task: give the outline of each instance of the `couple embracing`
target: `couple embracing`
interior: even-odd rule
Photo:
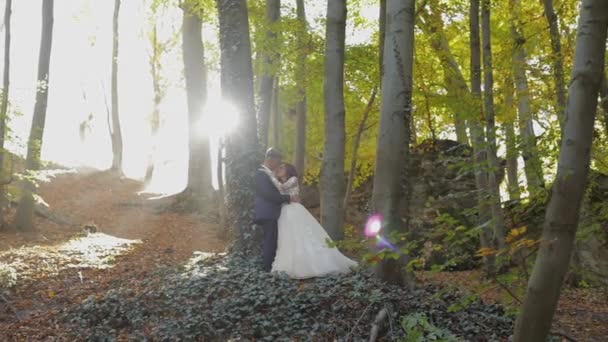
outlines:
[[[255,220],[258,225],[262,226],[264,234],[263,247],[263,266],[266,271],[285,273],[292,278],[303,279],[347,272],[358,264],[346,257],[336,248],[328,247],[327,242],[330,238],[324,229],[300,202],[298,177],[294,166],[286,163],[281,163],[282,156],[278,150],[271,148],[266,153],[264,163],[257,171],[255,177]]]

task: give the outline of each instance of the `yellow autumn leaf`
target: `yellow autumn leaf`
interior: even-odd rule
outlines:
[[[495,249],[486,247],[483,247],[479,249],[476,254],[477,256],[482,257],[488,256],[496,254],[497,251]]]
[[[56,292],[52,290],[49,290],[48,293],[48,297],[51,299],[55,297],[56,296]]]

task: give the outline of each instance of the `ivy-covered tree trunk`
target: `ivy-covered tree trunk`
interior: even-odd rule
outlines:
[[[429,6],[432,8],[430,12],[423,8],[420,12],[419,26],[430,38],[431,47],[436,53],[441,63],[444,74],[444,82],[448,95],[448,105],[452,113],[457,141],[464,144],[469,144],[469,140],[466,128],[466,121],[463,114],[466,112],[466,102],[462,100],[469,92],[466,82],[461,82],[464,80],[457,62],[450,50],[449,43],[443,28],[443,21],[441,17],[441,12],[437,9],[438,5],[436,1],[430,1]]]
[[[486,123],[487,153],[487,157],[489,169],[488,174],[488,185],[490,205],[492,214],[492,222],[494,233],[494,238],[499,248],[505,248],[505,228],[498,181],[496,176],[498,169],[497,149],[495,119],[493,88],[493,69],[492,60],[491,37],[490,12],[491,0],[482,0],[481,7],[481,23],[483,50],[484,97],[484,108]]]
[[[266,36],[267,44],[262,47],[262,69],[260,81],[259,99],[260,103],[258,115],[259,135],[260,142],[265,148],[268,143],[269,122],[273,105],[273,97],[276,69],[276,64],[278,61],[276,41],[277,36],[275,24],[280,19],[280,0],[266,0],[266,9],[265,13],[266,25]]]
[[[304,0],[296,0],[298,24],[299,24],[297,40],[298,48],[299,49],[296,70],[296,83],[298,95],[298,101],[296,105],[296,131],[295,154],[295,166],[299,176],[303,178],[305,171],[306,141],[307,102],[306,86],[307,54],[309,41],[308,34],[308,26],[306,18],[305,5]]]
[[[5,24],[4,59],[3,77],[2,94],[0,108],[0,176],[2,176],[0,182],[4,182],[5,176],[10,176],[5,174],[5,141],[7,133],[8,109],[9,99],[10,77],[11,26],[12,0],[6,0],[4,23]],[[0,189],[0,224],[4,223],[3,210],[6,203],[6,190],[3,184]]]
[[[232,134],[226,138],[226,169],[228,210],[234,236],[234,249],[246,252],[252,246],[253,192],[253,176],[260,160],[260,149],[258,145],[256,127],[256,117],[254,101],[253,77],[247,6],[245,0],[217,0],[217,5],[219,17],[219,25],[221,60],[221,85],[223,98],[233,104],[238,112],[240,127]]]
[[[373,188],[372,201],[374,212],[383,217],[382,235],[387,237],[397,233],[405,233],[405,226],[402,221],[399,208],[403,205],[407,162],[409,157],[410,114],[412,116],[412,90],[415,14],[415,0],[387,0],[386,25],[386,37],[384,49],[384,69],[382,84],[382,96]],[[411,284],[413,278],[404,271],[404,257],[397,260],[388,257],[380,261],[376,268],[377,275],[383,280],[395,284]]]
[[[118,83],[118,69],[119,47],[119,17],[121,2],[121,0],[115,0],[113,18],[113,34],[112,57],[111,84],[111,119],[112,123],[111,130],[111,138],[113,157],[111,169],[116,172],[122,173],[123,153],[123,144],[119,114]]]
[[[553,54],[551,58],[555,85],[556,99],[556,110],[560,124],[560,128],[563,130],[565,121],[566,95],[564,76],[564,71],[563,58],[561,44],[561,36],[559,28],[558,19],[553,6],[553,0],[543,0],[543,3],[545,16],[549,24],[549,29],[552,53]]]
[[[490,222],[492,218],[487,197],[488,189],[488,174],[485,166],[487,162],[486,141],[481,122],[483,121],[483,107],[481,97],[481,51],[479,26],[479,0],[471,0],[469,17],[470,45],[471,93],[472,112],[469,119],[470,130],[473,143],[475,171],[475,178],[478,197],[478,203],[477,208],[479,225],[483,226],[480,236],[480,243],[483,248],[494,248],[492,236],[492,229]],[[495,259],[493,255],[489,254],[483,257],[484,263],[484,270],[486,274],[493,274],[495,271]]]
[[[325,137],[323,159],[320,178],[321,223],[333,240],[341,240],[343,236],[344,208],[343,204],[345,189],[345,167],[344,163],[345,157],[345,111],[343,87],[344,83],[345,33],[346,21],[346,0],[332,0],[327,3],[327,16],[324,91],[325,119]]]
[[[188,144],[189,148],[188,175],[186,193],[191,195],[191,199],[198,209],[202,209],[207,199],[211,197],[213,190],[212,185],[211,162],[209,143],[208,137],[201,135],[197,129],[203,119],[203,108],[206,102],[207,94],[205,60],[204,49],[202,41],[202,22],[199,14],[195,9],[188,6],[183,6],[182,46],[187,99],[189,130]]]
[[[530,107],[530,99],[528,81],[525,68],[527,64],[526,57],[526,53],[524,47],[525,39],[520,32],[517,24],[518,16],[516,15],[519,5],[519,0],[510,0],[512,17],[510,30],[513,43],[513,58],[512,62],[518,105],[519,129],[522,148],[522,156],[524,160],[524,171],[526,176],[528,193],[533,194],[544,186],[544,179],[541,159],[536,144],[536,138],[533,126],[533,119]]]
[[[28,144],[25,168],[29,173],[34,172],[39,170],[41,166],[41,153],[46,116],[50,78],[49,72],[53,33],[53,24],[54,18],[53,14],[54,0],[43,0],[42,5],[42,13],[41,40],[39,53],[38,72],[37,78],[38,84],[35,103]],[[29,230],[33,229],[33,218],[35,202],[33,194],[35,190],[35,186],[32,179],[23,181],[23,193],[18,206],[15,221],[15,225],[17,229],[24,230]]]
[[[566,120],[562,138],[556,179],[553,185],[551,198],[547,207],[539,251],[528,286],[521,312],[516,322],[514,341],[545,341],[549,333],[565,275],[569,267],[578,224],[581,204],[584,196],[590,163],[593,131],[599,89],[602,81],[605,56],[608,25],[608,2],[604,0],[582,0],[573,68],[567,106],[568,120]]]

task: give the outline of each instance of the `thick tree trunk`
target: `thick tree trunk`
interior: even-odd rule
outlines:
[[[608,2],[604,0],[582,0],[575,54],[567,107],[568,119],[565,123],[558,164],[558,171],[546,213],[539,251],[528,286],[521,313],[516,321],[514,341],[545,341],[549,332],[565,275],[569,267],[579,218],[580,207],[584,196],[591,155],[592,137],[598,96],[605,56],[608,21]]]
[[[564,77],[564,72],[563,59],[561,45],[561,36],[558,24],[558,18],[553,6],[553,0],[543,0],[544,10],[545,15],[549,24],[549,30],[551,42],[552,54],[553,74],[554,78],[556,95],[556,110],[562,131],[563,131],[565,119],[566,97],[566,93]]]
[[[298,42],[298,64],[296,67],[296,83],[298,91],[298,101],[296,105],[296,131],[295,154],[295,166],[299,176],[303,178],[305,171],[306,139],[307,101],[306,86],[306,80],[307,48],[309,43],[308,34],[308,26],[306,18],[304,0],[296,0],[297,8],[297,16],[300,27],[299,27],[297,40]]]
[[[386,23],[386,0],[380,0],[379,13],[379,67],[380,87],[381,89],[381,81],[383,77],[383,73],[384,67],[383,68],[384,58],[384,47],[385,43]]]
[[[443,28],[443,23],[440,12],[432,9],[430,12],[423,8],[419,10],[420,14],[419,26],[430,38],[431,46],[436,53],[441,63],[444,73],[444,80],[449,99],[448,104],[452,112],[457,141],[464,144],[469,144],[469,140],[466,128],[466,121],[463,115],[467,110],[467,103],[461,99],[468,97],[469,91],[466,82],[460,70],[458,63],[451,52],[448,41]],[[436,1],[431,1],[430,6],[437,8]]]
[[[328,1],[327,10],[327,16],[324,93],[325,116],[325,138],[323,159],[320,178],[321,192],[321,223],[333,240],[341,240],[343,236],[344,208],[343,204],[345,189],[344,161],[345,153],[345,111],[343,87],[344,83],[345,34],[346,20],[346,1],[342,0]]]
[[[247,6],[245,0],[217,0],[219,19],[220,47],[221,55],[221,81],[222,95],[224,99],[233,103],[239,115],[240,128],[226,139],[226,159],[227,201],[234,237],[234,248],[238,250],[247,251],[253,241],[249,234],[252,225],[253,179],[254,174],[260,160],[260,150],[257,139],[256,124],[256,116],[254,102],[253,77]]]
[[[364,111],[355,136],[354,139],[351,156],[351,162],[349,171],[348,176],[348,180],[347,184],[344,198],[344,202],[345,214],[347,214],[348,208],[348,201],[350,197],[353,185],[358,157],[358,152],[361,138],[365,129],[368,119],[373,107],[376,98],[377,92],[377,88],[374,88],[371,95],[366,107]]]
[[[482,16],[481,24],[483,48],[484,98],[484,107],[486,123],[486,133],[488,149],[487,152],[488,164],[490,169],[488,173],[488,186],[492,216],[492,221],[494,233],[494,238],[499,248],[505,248],[505,228],[499,188],[496,176],[498,169],[496,133],[493,88],[493,70],[492,61],[491,38],[490,13],[491,0],[482,0],[481,6],[482,12]]]
[[[6,0],[4,21],[5,25],[5,36],[4,59],[2,94],[0,109],[0,174],[3,184],[5,179],[12,175],[5,175],[5,142],[7,131],[10,79],[10,59],[11,37],[11,22],[12,0]],[[3,211],[6,201],[6,190],[4,186],[0,186],[0,224],[4,223]]]
[[[470,46],[471,54],[470,59],[472,104],[474,109],[470,118],[469,123],[473,144],[475,168],[475,177],[478,196],[478,206],[477,206],[479,225],[483,226],[480,236],[480,243],[483,248],[494,248],[492,236],[492,228],[490,224],[492,218],[487,197],[488,189],[488,174],[485,166],[487,162],[486,139],[481,123],[483,120],[483,107],[481,97],[481,52],[479,26],[479,0],[470,0]],[[484,270],[487,274],[491,274],[495,273],[495,259],[493,255],[486,255],[484,258]]]
[[[410,115],[412,115],[412,82],[415,16],[415,0],[387,0],[386,29],[386,37],[384,55],[384,64],[385,72],[383,73],[380,124],[378,136],[372,200],[374,212],[383,217],[382,235],[388,237],[395,233],[404,233],[404,225],[401,219],[400,208],[404,199],[404,186],[403,182],[406,176],[406,167],[409,156],[409,143]],[[412,278],[404,272],[403,260],[385,259],[380,261],[376,269],[377,274],[382,280],[397,284],[410,284]]]
[[[41,165],[40,160],[46,116],[50,78],[49,73],[53,33],[53,12],[54,0],[43,0],[42,5],[42,28],[37,78],[38,82],[34,111],[28,143],[27,154],[25,165],[26,170],[31,171],[35,171],[39,170]],[[35,187],[32,181],[24,180],[23,185],[24,187],[22,197],[18,205],[15,222],[17,229],[24,230],[29,230],[33,229],[33,217],[35,202],[33,194]]]
[[[518,107],[519,127],[522,149],[522,156],[524,160],[524,167],[527,183],[528,192],[532,195],[544,186],[544,179],[541,160],[536,145],[536,138],[533,126],[533,119],[530,107],[530,100],[528,84],[525,67],[526,67],[526,53],[523,45],[525,41],[516,24],[517,17],[515,15],[511,20],[511,37],[514,45],[513,54],[513,71],[516,88]],[[511,12],[514,13],[519,5],[519,0],[510,0]]]
[[[259,139],[264,148],[268,145],[268,140],[269,122],[271,116],[276,69],[276,63],[278,62],[277,49],[275,42],[277,36],[274,24],[280,19],[280,0],[266,0],[266,10],[265,15],[267,28],[266,39],[270,42],[267,46],[262,48],[262,71],[260,79],[260,87],[259,94],[260,104],[258,116],[259,134]]]
[[[123,145],[120,121],[119,116],[118,83],[118,69],[119,47],[119,17],[121,0],[115,0],[113,18],[113,37],[112,60],[111,83],[111,108],[112,126],[111,137],[113,157],[111,170],[122,173],[123,153]]]
[[[183,8],[183,21],[182,44],[187,100],[189,128],[189,151],[188,176],[186,192],[190,194],[195,205],[201,210],[205,201],[212,195],[212,181],[210,151],[208,137],[201,135],[197,129],[203,119],[203,108],[206,102],[207,95],[205,61],[201,30],[202,22],[199,16],[188,8]]]
[[[515,200],[520,198],[520,193],[518,175],[518,158],[519,154],[517,148],[516,135],[514,125],[515,117],[513,109],[514,104],[513,91],[513,79],[509,76],[505,81],[505,109],[503,126],[506,143],[506,157],[507,179],[507,186],[510,200]]]

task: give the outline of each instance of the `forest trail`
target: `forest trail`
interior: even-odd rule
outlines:
[[[219,239],[215,225],[202,223],[195,215],[168,212],[158,213],[153,206],[144,204],[150,197],[139,193],[143,185],[135,181],[118,177],[108,172],[58,172],[40,185],[40,194],[49,207],[51,213],[70,224],[59,224],[42,217],[36,217],[36,231],[30,233],[0,232],[0,265],[16,271],[16,285],[3,293],[0,299],[0,339],[35,340],[62,335],[58,327],[49,326],[49,318],[55,316],[64,308],[80,302],[91,295],[98,296],[120,286],[132,287],[136,290],[139,282],[149,275],[174,266],[183,265],[196,251],[219,252],[225,248],[225,242]],[[97,226],[97,233],[83,232],[83,226],[92,223]]]

